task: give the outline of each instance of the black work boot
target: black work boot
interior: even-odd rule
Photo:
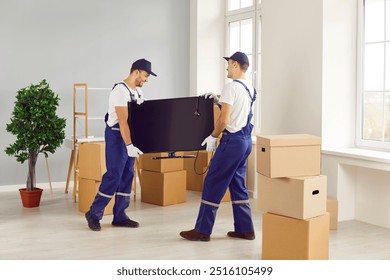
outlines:
[[[90,216],[90,211],[89,211],[85,213],[86,220],[87,220],[89,228],[94,231],[100,231],[101,229],[100,223],[99,220],[94,219],[91,217]]]

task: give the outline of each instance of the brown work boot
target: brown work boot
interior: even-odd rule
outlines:
[[[234,231],[230,231],[226,234],[230,237],[236,238],[240,238],[250,240],[254,240],[255,238],[255,233],[253,232],[249,232],[239,233]]]
[[[186,239],[192,241],[210,241],[210,235],[204,234],[198,232],[194,229],[189,231],[184,231],[180,232],[180,236],[181,236]]]

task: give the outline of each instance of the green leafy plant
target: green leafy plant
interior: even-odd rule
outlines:
[[[42,80],[39,84],[26,87],[21,89],[17,92],[15,104],[10,122],[6,127],[7,131],[16,136],[15,142],[7,147],[5,151],[7,155],[15,156],[17,161],[23,163],[27,160],[29,165],[26,188],[29,191],[33,190],[36,186],[35,168],[39,153],[43,153],[47,157],[49,153],[54,153],[57,148],[63,143],[65,136],[66,119],[57,117],[56,111],[60,100],[57,94],[51,90],[46,80]]]

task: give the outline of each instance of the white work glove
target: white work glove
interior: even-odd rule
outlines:
[[[214,101],[214,103],[218,103],[219,101],[219,99],[216,94],[212,93],[204,93],[206,94],[201,95],[205,97],[205,99],[213,99]]]
[[[130,145],[126,145],[127,153],[129,157],[138,157],[138,156],[143,154],[144,153],[132,144],[128,144]]]
[[[137,98],[136,101],[137,105],[141,105],[145,100],[144,98]]]
[[[217,142],[217,138],[211,135],[209,136],[203,141],[201,145],[204,146],[206,143],[206,150],[210,152],[212,152],[216,150]]]

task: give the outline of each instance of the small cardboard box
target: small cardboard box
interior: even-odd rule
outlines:
[[[299,219],[306,219],[326,214],[327,194],[327,178],[325,175],[301,177],[269,178],[258,173],[258,185],[259,189],[258,194],[258,206],[260,211],[273,213]]]
[[[142,169],[144,170],[158,172],[162,173],[167,172],[183,170],[183,158],[173,158],[159,159],[155,159],[153,158],[160,157],[167,157],[169,153],[146,153],[141,156],[142,165]],[[178,155],[182,155],[182,153],[175,153]]]
[[[303,176],[320,175],[321,138],[319,137],[306,134],[289,134],[287,135],[279,135],[257,136],[257,172],[271,178],[286,177]]]
[[[89,179],[97,181],[102,181],[102,175],[106,172],[105,149],[105,142],[91,142],[89,143],[82,143],[79,145],[78,160],[77,167],[79,171],[78,176],[80,178]]]
[[[267,260],[327,260],[329,257],[329,213],[305,220],[296,219],[269,213],[263,214],[262,239],[262,259]]]
[[[336,198],[332,197],[328,197],[327,200],[327,209],[326,211],[330,213],[330,229],[333,230],[337,229],[338,221],[338,201]]]
[[[79,211],[85,213],[89,210],[91,205],[94,200],[99,188],[101,182],[89,179],[79,178],[78,193],[78,205]],[[109,215],[113,213],[113,208],[115,201],[115,194],[114,196],[110,201],[106,207],[104,211],[104,215]]]
[[[141,201],[143,202],[164,206],[187,202],[186,201],[186,170],[166,172],[163,173],[159,172],[150,171],[143,169],[141,177],[142,175]]]

